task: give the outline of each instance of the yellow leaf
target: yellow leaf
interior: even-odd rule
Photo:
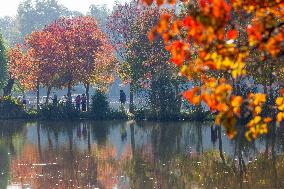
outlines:
[[[276,121],[279,122],[281,122],[283,119],[283,113],[281,112],[279,112],[276,117]]]
[[[263,109],[259,106],[256,106],[255,108],[255,112],[256,114],[260,114],[262,110]]]
[[[283,102],[284,98],[282,97],[278,97],[276,100],[276,105],[279,106],[282,104],[283,104]]]

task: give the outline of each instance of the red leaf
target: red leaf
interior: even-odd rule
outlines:
[[[236,39],[238,35],[238,31],[234,29],[232,29],[228,31],[227,35],[227,39],[231,40],[232,38],[233,40]]]

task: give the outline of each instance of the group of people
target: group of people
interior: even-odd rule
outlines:
[[[83,112],[87,111],[87,98],[85,94],[81,94],[83,95],[77,95],[75,99],[75,107],[77,111],[83,111]],[[64,99],[58,100],[57,94],[54,92],[52,97],[48,98],[52,100],[53,105],[56,105],[61,102],[65,104],[69,104],[68,103],[72,104],[72,99],[71,95],[68,99],[67,95],[64,95],[63,98]],[[124,107],[126,102],[126,95],[124,91],[122,90],[120,90],[120,96],[119,100],[122,107]],[[27,102],[27,101],[25,97],[21,98],[23,99],[18,98],[19,102],[21,102],[26,108]]]
[[[77,111],[81,111],[83,112],[87,111],[87,96],[84,94],[80,95],[77,95],[75,99],[75,106]],[[126,102],[126,96],[123,90],[120,90],[120,95],[119,100],[122,106],[124,106]],[[63,103],[68,103],[72,104],[72,97],[69,97],[69,100],[68,98],[65,94],[63,97]],[[53,98],[51,98],[53,105],[57,105],[58,101],[58,99],[56,93],[53,93]]]
[[[84,112],[87,111],[87,99],[85,94],[83,94],[81,95],[83,96],[79,95],[75,98],[76,110],[78,111],[82,110]],[[82,105],[82,109],[81,108]]]
[[[85,94],[81,94],[83,95],[77,95],[75,99],[75,103],[76,107],[75,105],[77,111],[82,111],[80,110],[84,111],[82,112],[87,111],[87,99]],[[72,104],[72,97],[69,97],[69,100],[68,98],[65,94],[63,97],[63,103],[68,103]],[[57,95],[54,92],[53,98],[51,98],[54,105],[57,105],[58,101]]]

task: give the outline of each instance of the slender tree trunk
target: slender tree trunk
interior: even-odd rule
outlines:
[[[72,88],[71,79],[68,83],[68,87],[67,98],[67,104],[72,104],[72,100],[71,101],[70,103],[70,99],[72,99],[72,97],[71,96],[71,92]]]
[[[37,87],[36,91],[37,95],[37,111],[39,111],[40,107],[40,101],[39,97],[40,99],[39,86],[39,81],[37,81]]]
[[[87,105],[86,103],[87,107],[87,112],[89,110],[90,100],[89,89],[90,91],[90,83],[87,83],[86,86],[86,91]]]
[[[52,87],[50,86],[48,87],[47,88],[47,96],[45,104],[47,105],[49,101],[51,91]]]
[[[134,92],[133,85],[134,84],[130,83],[130,92],[129,107],[129,111],[130,113],[134,113]]]
[[[11,94],[14,83],[14,79],[10,78],[8,81],[7,85],[4,87],[3,92],[3,96],[9,96]]]
[[[177,103],[177,106],[178,110],[177,108],[178,113],[180,113],[182,104],[181,94],[180,96],[179,91],[179,86],[177,83],[175,86],[176,99]]]

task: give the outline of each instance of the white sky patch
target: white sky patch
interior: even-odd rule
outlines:
[[[74,11],[78,11],[83,13],[84,15],[89,9],[90,4],[103,5],[105,4],[111,11],[112,9],[112,8],[115,4],[116,0],[58,0],[59,3],[65,6],[69,9]],[[17,8],[21,0],[0,0],[3,1],[0,7],[0,17],[7,16],[15,16],[17,12]],[[124,2],[129,0],[121,0],[117,2]]]

